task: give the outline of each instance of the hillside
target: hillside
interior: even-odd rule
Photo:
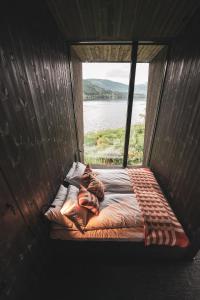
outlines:
[[[84,100],[88,100],[107,99],[127,99],[128,95],[128,85],[121,83],[109,80],[101,79],[87,79],[83,80],[83,88]],[[139,84],[135,86],[135,96],[138,98],[145,98],[146,96],[147,88],[147,84]]]

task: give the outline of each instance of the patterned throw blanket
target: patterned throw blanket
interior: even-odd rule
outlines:
[[[138,168],[134,169],[126,169],[131,179],[136,197],[143,215],[144,220],[145,238],[145,245],[147,246],[152,244],[172,246],[186,247],[189,245],[189,241],[181,225],[178,221],[170,207],[161,190],[152,172],[147,168]]]

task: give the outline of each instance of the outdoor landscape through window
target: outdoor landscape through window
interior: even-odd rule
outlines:
[[[127,109],[128,90],[130,67],[130,63],[83,63],[83,96],[84,126],[84,161],[93,165],[117,165],[122,166],[123,158]],[[134,97],[129,148],[128,164],[134,165],[141,164],[143,155],[144,131],[148,72],[148,64],[137,64],[135,91]]]

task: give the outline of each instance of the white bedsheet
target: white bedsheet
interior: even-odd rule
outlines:
[[[141,223],[141,211],[138,204],[134,193],[130,194],[105,193],[104,200],[100,204],[100,212],[98,216],[91,216],[85,228],[86,231],[91,230],[103,229],[108,228],[108,229],[117,228],[125,228],[132,227],[143,226],[143,223]]]
[[[85,228],[83,233],[78,230],[74,230],[57,224],[53,224],[51,230],[50,236],[52,239],[73,240],[108,240],[125,241],[129,240],[134,241],[144,241],[144,233],[143,220],[141,216],[141,212],[134,194],[132,193],[125,194],[109,193],[105,193],[104,201],[100,205],[100,212],[98,216],[91,216],[86,227]]]
[[[133,189],[132,184],[130,180],[129,176],[126,170],[124,169],[93,169],[99,179],[103,182],[105,189],[106,192],[123,193],[133,193]]]

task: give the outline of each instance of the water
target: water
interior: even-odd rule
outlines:
[[[127,105],[127,100],[92,100],[90,101],[84,101],[83,109],[84,113],[84,132],[86,133],[91,131],[95,131],[107,129],[125,128],[126,123]],[[137,99],[135,98],[133,103],[132,118],[132,125],[139,123],[144,122],[144,117],[140,116],[145,115],[146,103],[146,99],[142,98]]]

